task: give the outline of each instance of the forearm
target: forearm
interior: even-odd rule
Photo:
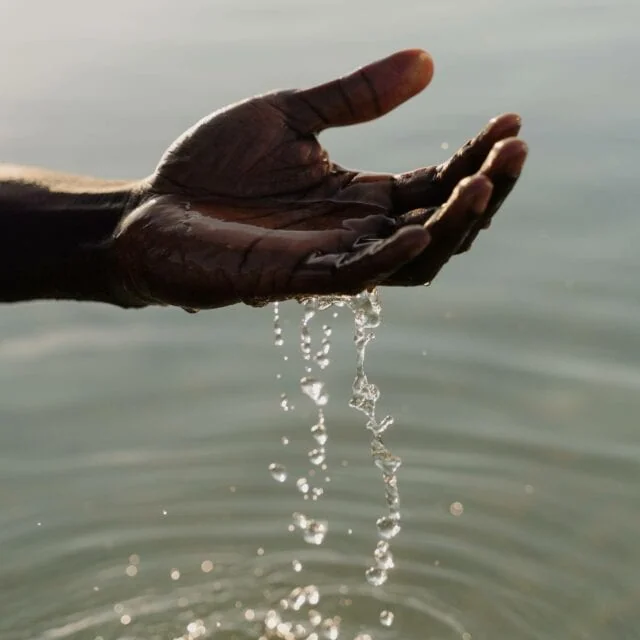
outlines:
[[[109,239],[124,214],[135,202],[140,190],[140,182],[108,181],[56,173],[40,169],[0,164],[0,303],[40,299],[90,300],[129,306],[119,295],[110,261]]]

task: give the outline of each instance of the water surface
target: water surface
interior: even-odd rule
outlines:
[[[634,61],[640,54],[637,27],[640,10],[632,0],[585,1],[341,2],[246,1],[10,2],[0,8],[3,96],[0,106],[0,159],[107,177],[146,176],[172,138],[208,111],[255,92],[321,81],[400,48],[423,46],[436,57],[436,78],[425,94],[376,123],[328,133],[323,139],[341,165],[398,171],[441,160],[496,113],[513,109],[522,112],[532,161],[503,214],[469,254],[450,264],[433,287],[382,292],[384,322],[367,356],[367,371],[382,390],[381,411],[397,418],[386,442],[404,461],[400,476],[404,528],[394,543],[396,567],[386,585],[373,589],[364,579],[384,502],[378,470],[371,463],[362,416],[347,407],[355,364],[350,313],[331,318],[334,360],[327,371],[330,484],[322,501],[304,503],[294,480],[307,471],[314,407],[296,389],[304,368],[298,354],[300,306],[283,304],[284,351],[273,348],[272,312],[239,307],[191,316],[177,310],[123,311],[100,305],[38,303],[3,307],[0,316],[0,635],[4,640],[169,639],[205,634],[218,638],[256,638],[259,634],[244,612],[271,608],[296,585],[318,585],[323,615],[340,616],[344,639],[365,631],[377,639],[564,639],[622,640],[639,638],[640,558],[640,318],[637,183],[640,98]],[[288,529],[292,512],[302,509],[331,523],[324,546],[310,546]],[[269,476],[269,463],[286,464],[290,477],[280,485]],[[385,608],[396,613],[392,627],[382,627],[377,616]],[[289,393],[296,410],[284,413],[279,406],[281,392]]]

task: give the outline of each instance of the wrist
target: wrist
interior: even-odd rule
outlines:
[[[140,202],[144,193],[144,182],[102,181],[16,167],[1,167],[0,172],[0,300],[7,302],[41,299],[56,299],[98,301],[125,307],[144,305],[128,298],[121,284],[112,256],[111,245],[112,235],[122,218]]]

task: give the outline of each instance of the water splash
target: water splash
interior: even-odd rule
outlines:
[[[349,406],[364,414],[366,421],[365,425],[371,436],[370,448],[372,459],[382,476],[387,512],[377,519],[376,526],[379,539],[373,553],[373,562],[365,572],[366,581],[373,586],[382,586],[388,579],[389,572],[395,565],[389,542],[402,530],[397,474],[403,461],[387,449],[382,437],[393,424],[393,417],[388,415],[378,419],[376,411],[380,393],[378,387],[368,380],[365,370],[366,347],[375,337],[375,331],[381,324],[381,304],[378,292],[374,290],[351,297],[316,297],[303,300],[303,315],[300,325],[300,349],[304,366],[304,374],[300,379],[300,391],[316,406],[317,418],[310,430],[315,444],[308,450],[308,460],[313,467],[327,471],[327,451],[328,435],[324,410],[330,399],[321,376],[330,363],[331,337],[332,333],[330,325],[323,324],[320,346],[314,350],[311,326],[318,312],[331,308],[348,308],[354,313],[356,358],[356,374],[353,382]],[[328,522],[315,520],[296,511],[290,530],[301,530],[304,541],[318,546],[323,543],[328,530]],[[334,618],[324,618],[315,611],[312,637],[337,640],[340,634],[339,625]],[[304,498],[317,500],[324,494],[324,488],[312,486],[309,478],[315,477],[315,469],[311,467],[307,477],[300,477],[295,484]],[[297,587],[281,605],[282,611],[297,611],[304,605],[311,605],[305,591],[309,587]],[[281,347],[284,342],[281,328],[279,306],[274,306],[274,344]],[[275,612],[278,621],[272,629],[279,633],[293,632],[293,623],[285,623],[280,615]],[[380,615],[380,623],[384,626],[392,626],[394,614],[384,610]],[[281,397],[283,410],[289,408],[289,399],[283,393]],[[330,476],[326,473],[325,482],[330,482]],[[268,632],[266,637],[276,637]],[[332,317],[338,317],[335,309]]]
[[[371,453],[374,463],[382,473],[387,509],[387,513],[377,519],[376,526],[380,540],[373,554],[374,563],[365,572],[366,580],[375,587],[386,583],[389,569],[393,568],[394,564],[388,541],[395,537],[401,530],[401,517],[397,473],[402,463],[401,458],[391,453],[384,444],[383,435],[394,422],[393,417],[388,415],[379,420],[376,414],[377,403],[381,394],[378,387],[369,381],[364,366],[367,346],[375,337],[375,331],[381,324],[381,303],[378,291],[365,292],[346,300],[355,317],[356,374],[352,387],[352,395],[348,404],[366,416],[366,427],[372,435],[371,445]]]

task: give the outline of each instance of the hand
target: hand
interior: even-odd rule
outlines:
[[[421,50],[407,50],[371,64],[347,76],[310,89],[279,91],[251,98],[206,116],[172,144],[145,185],[138,206],[125,217],[113,240],[114,257],[127,294],[146,304],[168,304],[191,308],[213,308],[240,302],[257,305],[276,300],[322,294],[351,294],[380,285],[415,285],[430,282],[452,255],[467,250],[481,229],[485,228],[515,184],[526,158],[527,146],[517,138],[521,119],[512,113],[497,118],[445,163],[397,175],[348,170],[333,163],[315,136],[325,129],[370,121],[392,110],[427,86],[434,72],[431,58]]]

